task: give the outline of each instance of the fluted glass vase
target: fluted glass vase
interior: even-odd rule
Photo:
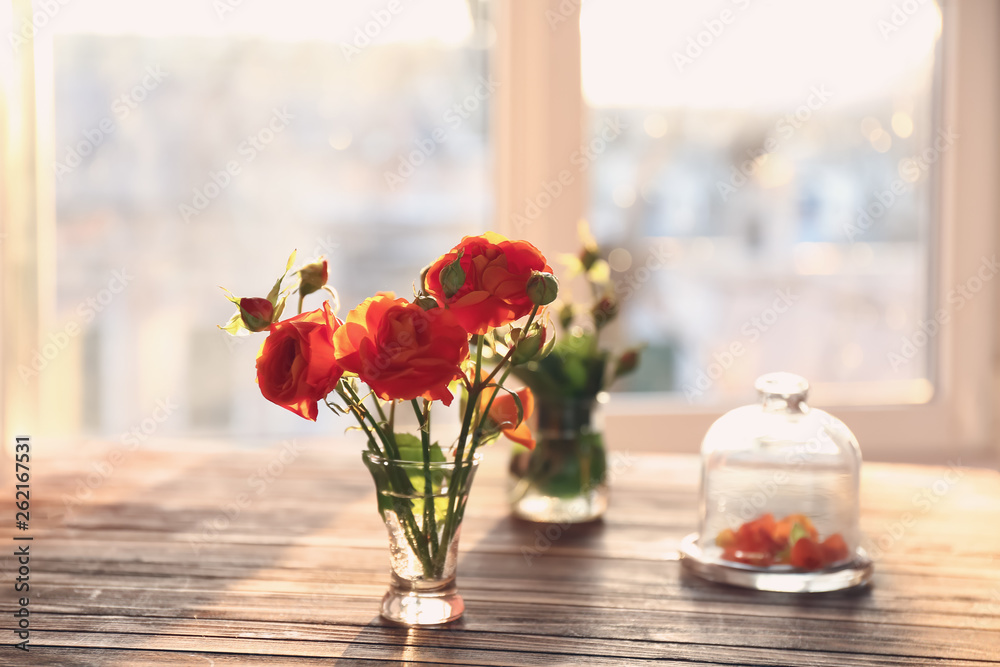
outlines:
[[[458,619],[464,611],[464,603],[456,587],[457,553],[461,523],[473,478],[479,464],[480,456],[460,462],[423,462],[388,459],[366,452],[362,455],[376,485],[379,512],[385,523],[389,538],[391,573],[391,584],[382,601],[381,614],[386,620],[410,626],[436,625]]]
[[[531,521],[553,523],[581,523],[599,518],[607,508],[608,496],[606,452],[596,413],[599,404],[594,397],[581,398],[536,398],[537,425],[535,431],[537,441],[534,450],[515,452],[511,461],[510,501],[514,515]]]

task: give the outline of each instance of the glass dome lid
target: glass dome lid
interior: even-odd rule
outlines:
[[[706,579],[757,589],[791,592],[818,592],[847,588],[868,582],[873,567],[861,547],[858,524],[861,453],[855,437],[839,419],[807,404],[808,381],[791,373],[770,373],[756,380],[760,402],[727,412],[710,427],[701,446],[702,469],[698,532],[685,538],[681,555],[685,566]]]

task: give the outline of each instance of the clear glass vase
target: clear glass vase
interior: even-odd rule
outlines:
[[[386,620],[410,626],[436,625],[458,619],[464,613],[464,603],[456,587],[457,554],[461,523],[472,482],[480,461],[480,456],[461,462],[421,462],[386,459],[365,451],[363,458],[376,484],[378,508],[387,528],[390,550],[391,584],[382,601],[381,614]]]
[[[579,523],[597,519],[605,512],[608,503],[607,460],[603,438],[597,419],[597,398],[569,399],[543,399],[536,397],[537,425],[535,429],[536,443],[534,450],[515,449],[510,466],[511,479],[509,495],[513,513],[518,517],[536,522],[559,523]]]
[[[771,373],[756,380],[761,402],[730,411],[714,423],[703,440],[699,532],[686,538],[681,551],[685,564],[699,575],[712,580],[756,589],[787,592],[823,592],[864,584],[871,576],[872,564],[859,544],[859,491],[861,455],[858,443],[849,429],[832,415],[807,405],[808,382],[790,373]]]

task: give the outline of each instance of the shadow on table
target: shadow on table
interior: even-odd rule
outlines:
[[[400,627],[376,617],[354,637],[335,664],[341,666],[363,664],[372,659],[403,662],[411,661],[434,664],[446,662],[450,665],[482,664],[484,654],[494,654],[491,659],[504,659],[495,654],[506,649],[501,646],[483,646],[479,639],[481,631],[495,631],[494,622],[510,625],[509,611],[499,612],[511,602],[504,591],[520,595],[525,589],[526,572],[549,581],[559,579],[578,582],[582,590],[603,565],[598,561],[573,556],[594,553],[605,538],[606,524],[601,520],[571,525],[534,523],[506,515],[484,531],[462,537],[462,550],[458,566],[458,587],[466,602],[466,615],[456,621],[444,625],[419,628]],[[573,567],[566,567],[564,557],[573,558]]]

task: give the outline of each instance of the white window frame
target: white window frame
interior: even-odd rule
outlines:
[[[527,225],[523,221],[526,202],[537,197],[585,140],[586,110],[581,90],[579,3],[562,0],[505,0],[495,4],[498,41],[493,60],[496,78],[504,83],[495,99],[494,143],[496,158],[497,227],[507,234],[530,239],[550,257],[577,250],[576,223],[588,210],[587,178],[579,176]],[[955,127],[960,135],[955,148],[944,153],[939,165],[937,252],[931,300],[941,302],[951,288],[967,279],[998,248],[996,228],[1000,201],[1000,4],[989,0],[943,0],[944,17],[941,128]],[[907,405],[857,405],[843,400],[845,386],[813,386],[814,403],[842,418],[857,436],[868,459],[973,464],[995,461],[1000,451],[993,415],[998,395],[998,281],[989,281],[977,296],[952,314],[952,320],[934,340],[936,392],[927,402]],[[723,413],[724,409],[693,408],[675,394],[616,394],[607,407],[606,433],[613,446],[638,451],[696,452],[709,425]]]

